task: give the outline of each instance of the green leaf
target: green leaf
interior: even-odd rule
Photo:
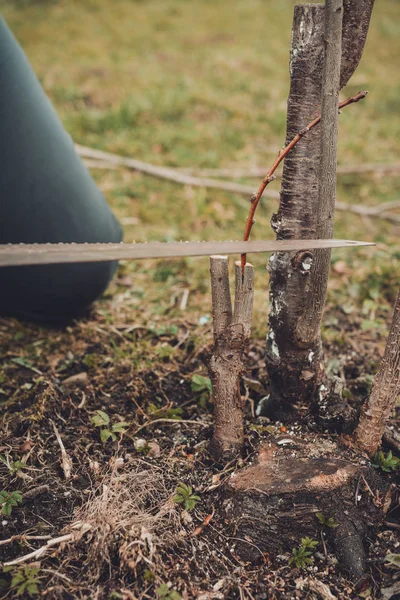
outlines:
[[[385,556],[386,563],[387,562],[398,567],[400,567],[400,554],[396,554],[390,553]]]
[[[90,422],[97,427],[99,427],[108,426],[110,422],[110,418],[109,418],[108,414],[103,411],[99,410],[97,410],[95,415],[94,416],[90,418]]]
[[[124,430],[129,427],[129,423],[125,422],[118,422],[114,424],[113,423],[111,431],[117,433],[126,431]]]
[[[161,584],[156,590],[156,594],[162,598],[165,598],[169,593],[169,589],[167,585],[165,584]]]
[[[197,392],[208,391],[210,394],[212,391],[212,386],[210,378],[195,374],[191,378],[191,389],[193,392]]]
[[[101,429],[100,434],[100,438],[102,443],[105,443],[110,437],[114,442],[116,439],[116,437],[110,430],[106,429]]]

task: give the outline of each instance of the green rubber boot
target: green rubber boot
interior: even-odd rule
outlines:
[[[66,133],[56,112],[42,89],[21,48],[4,21],[0,17],[0,243],[121,242],[121,228],[86,168],[76,153],[70,136]],[[98,263],[0,268],[0,312],[36,320],[51,321],[64,320],[78,316],[107,288],[118,263]]]

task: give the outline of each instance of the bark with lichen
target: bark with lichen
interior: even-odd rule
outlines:
[[[298,404],[308,404],[316,397],[318,389],[323,396],[325,389],[320,387],[325,378],[320,330],[330,260],[315,260],[316,254],[311,250],[288,254],[276,253],[270,259],[268,268],[270,273],[270,311],[266,358],[271,387],[270,399],[264,410],[275,417],[288,416],[294,412]],[[307,5],[295,6],[292,36],[290,67],[291,83],[288,101],[287,132],[287,142],[319,113],[321,102],[321,87],[324,57],[324,5]],[[321,234],[321,224],[318,220],[318,206],[320,171],[320,153],[321,147],[320,130],[318,126],[303,137],[285,160],[283,172],[279,211],[272,217],[271,224],[279,239],[297,239],[314,238]],[[374,0],[363,0],[356,2],[344,0],[340,87],[344,86],[358,65],[364,47]],[[313,314],[313,328],[304,325],[311,310]]]

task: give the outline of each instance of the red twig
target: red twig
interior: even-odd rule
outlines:
[[[243,241],[248,241],[254,222],[254,216],[261,197],[268,184],[275,178],[274,173],[279,165],[282,161],[303,136],[313,128],[320,122],[321,116],[319,115],[301,131],[279,152],[278,156],[264,178],[257,192],[252,195],[250,199],[251,204],[248,217],[246,223]],[[364,98],[365,98],[368,93],[366,90],[358,93],[354,96],[347,99],[339,104],[339,110]],[[244,273],[244,269],[246,262],[246,254],[241,254],[241,264],[242,274]]]

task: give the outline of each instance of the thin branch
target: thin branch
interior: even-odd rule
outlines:
[[[375,206],[366,206],[343,203],[337,200],[336,205],[336,210],[351,212],[364,216],[376,216],[394,223],[400,223],[400,215],[391,215],[386,212],[400,207],[400,201],[394,201],[385,203]],[[344,174],[361,173],[375,171],[380,173],[400,171],[400,163],[387,164],[389,165],[372,164],[343,166],[338,168],[338,174]],[[112,156],[114,162],[104,159],[83,160],[88,167],[114,169],[120,167],[125,167],[132,168],[126,164],[134,159],[127,158],[112,154],[100,152],[103,155]],[[246,185],[237,185],[233,182],[220,182],[201,177],[197,177],[198,185],[205,187],[209,187],[207,182],[212,181],[214,185],[211,187],[217,188],[217,183],[221,183],[220,189],[227,189],[225,183],[229,185],[232,192],[248,197],[252,192],[253,187]],[[250,171],[244,170],[235,172],[230,170],[198,171],[205,174],[213,172],[215,176],[220,175],[229,175],[233,177],[259,177],[264,175],[265,169],[255,169]],[[85,157],[93,153],[97,155],[98,151],[90,148],[76,145],[79,155]],[[154,176],[159,177],[159,167],[145,163],[149,168],[145,173],[152,175],[151,171],[154,167]],[[274,199],[279,199],[279,193],[271,191],[263,194]],[[124,225],[136,224],[137,219],[133,219],[131,224],[132,218],[123,220]],[[175,176],[171,179],[180,184],[186,183],[186,181],[178,181]],[[168,172],[178,173],[183,171],[167,169]],[[165,175],[164,179],[170,179],[169,175]],[[281,177],[281,174],[275,174],[276,177]]]
[[[135,159],[129,158],[79,145],[75,143],[75,148],[78,154],[82,157],[102,161],[103,165],[105,161],[115,166],[121,166],[159,178],[169,180],[181,184],[196,187],[205,187],[215,189],[221,189],[230,192],[249,195],[253,193],[253,188],[247,185],[230,182],[225,182],[208,178],[198,178],[170,168],[157,166]],[[275,198],[279,198],[279,193],[275,192],[271,192],[268,197]]]
[[[159,418],[161,419],[156,419],[145,423],[138,428],[133,432],[133,435],[136,435],[138,432],[147,427],[158,423],[181,424],[187,425],[189,424],[202,427],[208,427],[211,425],[200,421],[196,421],[180,419],[175,419]]]
[[[71,476],[72,462],[65,449],[63,442],[55,424],[52,420],[50,420],[58,443],[60,447],[61,455],[61,463],[65,478],[68,482]]]
[[[13,566],[43,557],[51,547],[57,546],[73,541],[79,541],[83,535],[91,529],[91,525],[87,523],[83,523],[76,527],[72,526],[73,529],[79,529],[79,531],[53,538],[48,540],[45,545],[31,552],[13,560],[3,563],[3,566]]]
[[[18,534],[20,535],[15,535],[7,539],[0,540],[0,546],[10,544],[16,542],[20,543],[24,543],[25,541],[36,540],[47,540],[51,539],[51,536],[47,535],[30,535]]]
[[[289,142],[279,153],[277,158],[265,176],[256,194],[253,195],[250,200],[251,204],[249,213],[246,224],[243,240],[248,241],[254,222],[254,216],[259,202],[267,185],[274,179],[274,174],[277,168],[282,161],[303,136],[316,126],[321,121],[321,116],[320,115],[312,121]],[[364,98],[365,98],[368,92],[364,91],[365,92],[360,92],[354,96],[349,98],[338,105],[339,110]],[[246,256],[244,253],[241,257],[241,262],[242,274],[246,263]]]
[[[265,168],[261,167],[251,167],[247,168],[241,167],[233,167],[229,168],[202,169],[194,168],[187,169],[183,168],[178,170],[186,173],[200,177],[217,177],[233,179],[246,179],[263,177],[265,173]],[[337,168],[337,175],[345,175],[369,173],[375,173],[379,174],[388,173],[396,173],[400,171],[400,162],[394,163],[367,163],[356,165],[339,165]],[[95,168],[106,168],[107,163],[103,163],[95,161],[96,163]],[[275,174],[277,178],[282,178],[282,173],[280,172]]]

